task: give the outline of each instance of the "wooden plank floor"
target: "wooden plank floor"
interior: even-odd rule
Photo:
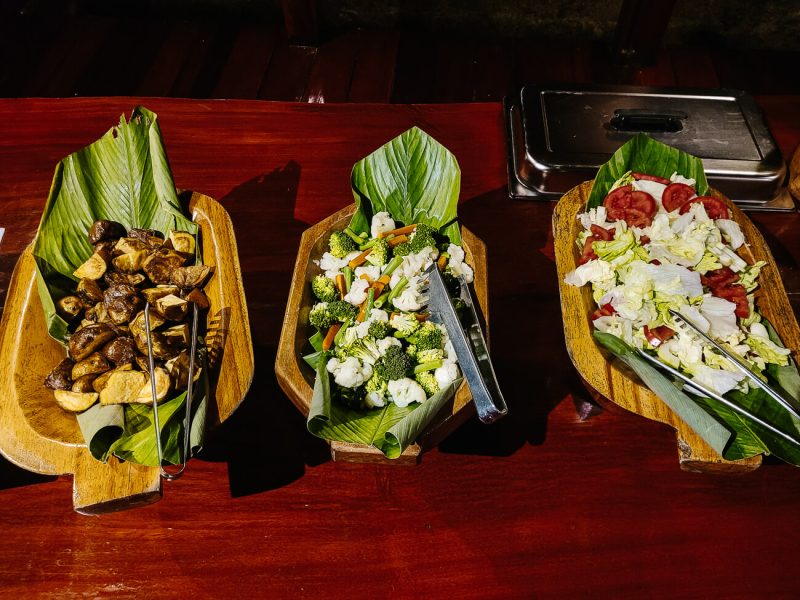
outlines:
[[[0,97],[34,96],[61,97],[73,96],[142,95],[200,98],[231,98],[315,102],[391,102],[402,103],[496,101],[524,84],[548,82],[616,83],[741,88],[756,94],[800,93],[800,79],[793,75],[799,54],[696,47],[674,47],[663,50],[656,64],[639,70],[610,64],[607,47],[600,43],[534,39],[518,40],[488,39],[407,31],[353,30],[325,36],[316,46],[291,46],[280,24],[201,20],[155,20],[94,16],[40,18],[7,13],[0,24]]]

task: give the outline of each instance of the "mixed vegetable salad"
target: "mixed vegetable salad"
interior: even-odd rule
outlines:
[[[593,297],[598,307],[591,316],[594,329],[621,338],[627,345],[654,353],[663,362],[686,373],[703,386],[720,394],[733,391],[748,393],[748,381],[742,373],[695,334],[676,322],[668,310],[673,309],[686,317],[740,358],[757,374],[762,375],[770,364],[783,366],[788,364],[790,351],[772,341],[753,300],[758,276],[765,263],[751,260],[740,226],[733,220],[725,202],[719,198],[697,194],[696,180],[674,172],[669,178],[629,171],[617,179],[601,204],[577,215],[583,228],[576,241],[580,250],[579,266],[565,277],[565,282],[577,286],[591,285]]]
[[[425,272],[435,261],[454,297],[459,294],[460,278],[466,283],[472,283],[473,270],[465,261],[464,250],[439,233],[437,229],[422,222],[399,226],[387,211],[372,215],[369,233],[356,234],[350,227],[331,233],[328,250],[316,263],[322,271],[313,278],[311,286],[316,302],[310,309],[309,322],[317,331],[311,339],[312,345],[328,357],[325,367],[336,385],[331,385],[331,397],[351,409],[374,409],[393,404],[400,408],[424,402],[449,386],[460,377],[456,356],[444,327],[429,320],[425,290],[427,283]]]

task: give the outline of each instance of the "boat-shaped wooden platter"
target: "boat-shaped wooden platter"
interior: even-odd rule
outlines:
[[[356,207],[352,205],[339,211],[303,232],[295,267],[277,354],[275,369],[279,384],[290,399],[306,417],[309,413],[313,392],[314,373],[302,359],[311,329],[308,320],[309,311],[314,302],[309,282],[321,271],[312,261],[318,260],[327,249],[329,234],[347,227]],[[334,441],[330,442],[332,458],[337,461],[394,464],[417,464],[425,451],[435,446],[473,415],[475,411],[467,383],[462,383],[451,401],[447,403],[413,444],[406,448],[398,459],[388,459],[377,449],[370,446]],[[485,332],[488,342],[488,298],[486,249],[484,243],[465,227],[461,227],[462,239],[467,261],[474,269],[474,296],[485,319]]]
[[[76,511],[87,514],[96,514],[152,503],[161,497],[162,487],[158,468],[119,461],[113,456],[104,464],[92,457],[85,444],[75,416],[61,409],[53,398],[52,391],[43,386],[44,378],[56,364],[66,356],[65,348],[49,336],[36,284],[35,267],[31,244],[20,257],[12,275],[0,328],[0,452],[14,464],[37,473],[53,475],[73,474],[73,504]],[[211,305],[207,313],[206,344],[217,365],[212,369],[207,424],[211,427],[226,420],[243,400],[253,378],[253,354],[248,317],[234,233],[230,217],[221,205],[209,197],[195,193],[188,201],[189,212],[201,229],[203,262],[216,268],[205,289]],[[191,476],[191,460],[186,475]]]
[[[575,187],[562,197],[555,208],[552,221],[562,310],[567,350],[576,369],[590,391],[632,412],[668,425],[676,430],[679,460],[683,470],[710,472],[749,472],[761,466],[761,456],[735,461],[727,461],[710,447],[654,394],[644,385],[610,359],[593,340],[590,314],[595,309],[589,285],[579,288],[564,283],[565,275],[576,268],[579,254],[575,240],[581,228],[576,215],[584,210],[592,185],[591,180]],[[713,190],[709,194],[724,200],[732,210],[733,218],[740,226],[755,260],[764,260],[768,264],[760,273],[756,302],[761,312],[776,328],[784,344],[793,349],[800,348],[800,331],[774,260],[763,237],[747,216],[720,193]]]

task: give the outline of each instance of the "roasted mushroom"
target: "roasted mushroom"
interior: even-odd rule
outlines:
[[[136,345],[132,338],[124,336],[120,336],[108,343],[102,350],[102,355],[108,360],[119,366],[133,363],[136,356]]]
[[[142,240],[146,240],[151,237],[158,237],[158,232],[152,229],[132,228],[128,233],[128,237]]]
[[[71,374],[74,363],[70,358],[65,358],[45,377],[44,385],[49,388],[55,390],[69,390],[72,384]]]
[[[151,281],[156,284],[169,284],[172,272],[186,262],[186,258],[175,251],[165,249],[161,249],[152,253],[144,262],[142,268]]]
[[[108,265],[106,259],[101,252],[95,252],[81,265],[73,272],[74,276],[80,279],[89,279],[96,280],[101,278],[106,271]]]
[[[187,387],[189,375],[190,360],[188,351],[183,351],[171,360],[166,361],[165,366],[175,382],[176,389],[183,389]],[[195,363],[194,381],[197,381],[202,370],[197,360]]]
[[[169,374],[164,368],[156,367],[154,371],[155,375],[156,393],[156,400],[161,401],[167,396],[171,388],[171,379]],[[139,403],[152,403],[152,390],[149,377],[146,373],[146,382],[142,387],[135,401]]]
[[[119,404],[124,404],[136,402],[140,392],[147,381],[147,377],[143,372],[137,371],[132,371],[115,370],[108,378],[99,394],[100,403],[104,405]]]
[[[160,285],[153,288],[147,288],[142,290],[141,293],[145,300],[153,305],[159,298],[162,298],[171,294],[177,295],[180,289],[176,286],[170,285]]]
[[[119,255],[113,259],[112,263],[116,269],[128,274],[134,274],[138,271],[141,270],[148,256],[146,250],[139,250]]]
[[[181,321],[186,317],[188,306],[187,301],[177,296],[171,294],[163,297],[156,300],[155,305],[155,309],[163,316],[167,319],[173,321]]]
[[[132,286],[138,285],[145,281],[145,276],[140,273],[132,274],[124,273],[117,271],[107,271],[104,277],[105,283],[109,286],[124,284]]]
[[[175,231],[170,231],[168,239],[168,244],[176,251],[188,256],[195,254],[195,239],[194,235],[187,232]]]
[[[183,349],[188,347],[191,341],[191,335],[188,323],[181,323],[181,324],[170,327],[161,332],[171,346]]]
[[[82,300],[78,296],[70,295],[62,298],[56,302],[56,311],[65,321],[71,321],[76,318],[85,307]]]
[[[91,306],[103,300],[103,293],[99,285],[96,280],[84,278],[79,281],[76,292],[85,302],[87,306]]]
[[[137,290],[132,286],[125,284],[120,284],[107,288],[104,293],[104,302],[111,321],[116,324],[121,325],[129,323],[133,315],[140,309],[142,302],[137,294]]]
[[[102,300],[96,303],[92,308],[86,310],[85,315],[85,320],[94,323],[109,322],[110,320],[105,304]]]
[[[70,336],[69,343],[69,352],[72,359],[78,361],[82,360],[94,352],[98,350],[117,335],[110,326],[104,323],[98,323],[84,327]]]
[[[200,310],[205,310],[210,307],[210,303],[206,294],[202,290],[198,288],[194,288],[188,293],[184,297],[187,301],[196,304]]]
[[[111,369],[109,362],[98,352],[94,352],[78,362],[72,367],[71,378],[73,382],[86,375],[97,375]]]
[[[127,234],[123,225],[117,222],[108,220],[97,220],[92,225],[88,233],[88,239],[89,243],[94,245],[102,241],[119,238]]]
[[[143,240],[131,237],[123,237],[118,240],[113,249],[113,255],[116,256],[141,251],[147,252],[149,248],[147,244]]]
[[[93,392],[87,393],[75,392],[67,390],[55,390],[54,394],[57,403],[64,409],[71,412],[80,412],[87,409],[98,400],[98,394]]]
[[[94,374],[87,374],[76,380],[73,384],[71,388],[71,392],[87,393],[91,393],[95,391],[93,387],[93,382],[98,376]]]
[[[188,290],[194,288],[201,287],[205,281],[213,271],[213,267],[206,265],[194,265],[192,266],[180,267],[173,270],[171,276],[170,283],[171,283],[183,289]]]
[[[107,383],[109,379],[114,373],[124,371],[128,371],[132,370],[132,365],[123,365],[111,370],[104,373],[95,378],[92,385],[95,392],[101,392]]]

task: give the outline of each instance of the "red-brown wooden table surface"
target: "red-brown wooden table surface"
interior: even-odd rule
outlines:
[[[200,191],[221,200],[232,217],[237,233],[257,361],[256,377],[243,407],[216,434],[179,482],[165,484],[164,499],[151,506],[94,518],[71,511],[71,479],[34,477],[0,459],[0,595],[70,597],[323,597],[518,598],[564,596],[664,597],[791,597],[800,592],[797,531],[800,527],[800,470],[771,461],[745,477],[710,476],[679,471],[674,434],[663,426],[620,411],[592,411],[565,351],[550,238],[551,203],[513,202],[506,197],[504,129],[499,104],[418,106],[277,104],[253,102],[118,98],[51,100],[0,100],[0,226],[7,229],[0,248],[0,299],[4,300],[11,268],[34,235],[57,160],[98,137],[139,102],[158,112],[177,187]],[[512,413],[493,427],[470,422],[414,468],[331,463],[324,444],[306,432],[304,420],[276,385],[273,362],[295,254],[303,228],[351,202],[348,171],[356,160],[413,124],[421,126],[454,152],[462,169],[460,218],[488,244],[493,358]],[[752,216],[767,235],[796,308],[800,297],[798,214]],[[759,101],[786,156],[800,142],[800,97],[760,97]]]

